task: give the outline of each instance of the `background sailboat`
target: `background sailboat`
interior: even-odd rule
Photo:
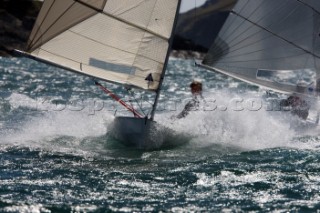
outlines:
[[[120,135],[126,135],[123,139],[131,138],[142,149],[145,145],[145,137],[150,127],[147,123],[153,120],[158,100],[162,82],[165,72],[172,40],[172,36],[181,0],[151,0],[147,1],[137,0],[67,0],[63,1],[45,0],[29,39],[27,51],[21,53],[26,56],[72,71],[106,81],[130,87],[134,87],[154,92],[156,95],[150,116],[141,119],[137,112],[133,114],[138,118],[122,118],[117,120],[117,126],[125,127],[129,125],[137,127],[128,132],[128,128],[118,129]],[[135,138],[131,137],[133,131]],[[139,136],[139,142],[135,139]]]
[[[290,94],[295,93],[307,96],[312,96],[316,94],[316,82],[319,77],[320,55],[320,2],[316,0],[285,0],[281,1],[273,0],[239,0],[231,12],[219,34],[200,66],[222,73],[240,80],[244,81],[276,91]]]

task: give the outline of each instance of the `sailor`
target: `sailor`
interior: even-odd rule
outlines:
[[[297,116],[302,119],[306,120],[309,114],[309,111],[310,107],[309,103],[298,96],[296,95],[292,95],[285,99],[280,101],[280,106],[283,107],[290,107],[290,110],[292,114]]]
[[[190,87],[192,95],[192,100],[189,101],[185,106],[182,112],[178,114],[176,118],[178,118],[178,119],[186,117],[189,113],[190,111],[194,111],[199,110],[200,106],[200,99],[204,100],[203,96],[202,95],[202,84],[200,80],[193,80],[193,81],[190,85]]]

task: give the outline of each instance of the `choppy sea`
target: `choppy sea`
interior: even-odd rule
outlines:
[[[171,146],[149,151],[137,150],[123,145],[111,137],[108,131],[115,115],[128,115],[126,111],[96,87],[91,78],[71,73],[24,58],[0,58],[0,212],[317,212],[320,208],[320,136],[318,127],[301,127],[297,118],[284,110],[278,110],[275,104],[282,96],[196,67],[193,60],[170,59],[155,120],[184,137],[186,141],[171,141]],[[190,98],[189,85],[193,78],[201,79],[204,85],[204,97],[207,103],[201,110],[192,112],[184,119],[173,119],[182,109],[184,105]],[[133,106],[147,114],[153,97],[147,92],[136,90],[128,91],[121,86],[100,82]]]

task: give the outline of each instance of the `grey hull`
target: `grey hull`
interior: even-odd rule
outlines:
[[[143,150],[150,150],[162,148],[166,148],[178,146],[187,143],[192,138],[188,135],[178,134],[173,130],[163,126],[156,122],[148,119],[143,118],[123,117],[116,117],[114,121],[109,128],[111,136],[125,145],[128,146]]]
[[[147,119],[143,118],[123,117],[116,117],[111,127],[111,134],[114,138],[118,140],[127,146],[131,146],[139,149],[143,149],[147,150],[160,148],[163,143],[163,135],[161,132],[165,131],[164,127],[162,127],[154,121]]]

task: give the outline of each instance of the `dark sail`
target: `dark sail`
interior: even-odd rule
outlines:
[[[315,81],[320,77],[320,27],[320,1],[316,0],[238,0],[238,1],[219,34],[202,63],[206,67],[239,79],[255,84],[283,92],[289,92],[307,93],[311,91]]]

